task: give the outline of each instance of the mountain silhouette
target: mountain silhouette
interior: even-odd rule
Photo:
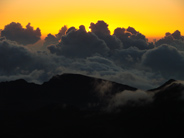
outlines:
[[[0,82],[0,124],[1,128],[0,135],[2,138],[9,137],[24,138],[22,137],[30,138],[34,137],[56,138],[62,137],[66,138],[75,137],[100,138],[105,137],[109,138],[134,137],[144,137],[149,138],[174,136],[179,137],[183,135],[184,121],[184,109],[183,111],[184,103],[183,94],[184,86],[181,81],[169,80],[161,86],[157,88],[143,92],[136,88],[126,85],[98,78],[91,77],[78,74],[61,74],[53,77],[48,81],[41,84],[29,83],[22,79],[8,82]],[[152,96],[152,100],[149,102],[143,102],[139,94],[146,96]],[[135,99],[137,95],[136,104],[130,104],[131,98]],[[111,110],[107,110],[111,104],[118,105]],[[124,99],[128,103],[120,104]],[[143,104],[138,104],[138,102],[145,103]]]
[[[157,88],[155,88],[148,91],[155,91],[160,90],[164,88],[172,83],[176,81],[177,80],[171,79],[169,80],[162,85]]]
[[[2,100],[13,101],[26,101],[35,100],[33,101],[39,100],[46,101],[50,102],[51,101],[78,106],[81,107],[85,107],[89,102],[89,104],[98,103],[99,106],[102,106],[107,98],[112,96],[119,92],[126,90],[129,90],[134,91],[138,89],[136,88],[125,85],[113,82],[106,80],[95,78],[77,74],[62,74],[64,75],[59,75],[52,77],[49,81],[44,83],[41,85],[36,84],[32,83],[29,83],[22,79],[8,82],[4,82],[0,83],[1,98]]]
[[[164,103],[164,104],[167,103],[171,103],[175,101],[176,102],[184,100],[182,98],[184,97],[182,97],[184,89],[184,83],[182,81],[178,81],[173,79],[171,79],[169,80],[159,87],[154,89],[148,90],[150,92],[155,92],[154,99],[155,99],[154,102],[159,102],[159,104]]]

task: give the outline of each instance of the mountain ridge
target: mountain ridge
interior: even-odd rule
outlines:
[[[29,83],[23,79],[7,82],[0,82],[0,126],[2,130],[0,133],[0,138],[5,138],[9,136],[20,138],[26,137],[27,138],[37,138],[41,137],[50,138],[56,137],[57,138],[62,137],[69,138],[79,136],[89,138],[93,137],[100,138],[105,137],[110,138],[133,137],[142,137],[148,138],[172,136],[178,137],[183,135],[184,113],[183,109],[184,105],[184,97],[182,100],[182,95],[184,88],[180,83],[176,83],[175,80],[171,80],[159,87],[150,91],[144,91],[133,87],[102,79],[78,74],[66,74],[55,76],[48,81],[42,84]]]

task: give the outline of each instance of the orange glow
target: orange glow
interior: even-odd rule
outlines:
[[[4,26],[12,22],[12,21],[21,23],[24,27],[30,22],[32,26],[40,28],[42,33],[42,38],[48,34],[48,33],[57,34],[61,27],[65,25],[69,27],[73,26],[77,28],[81,25],[85,26],[87,31],[89,31],[88,27],[89,27],[91,22],[95,23],[99,20],[103,20],[107,23],[112,35],[115,28],[120,27],[126,28],[129,26],[134,27],[138,31],[148,37],[162,37],[167,31],[172,33],[176,30],[180,30],[182,35],[184,35],[184,0],[138,0],[140,1],[134,0],[87,0],[69,0],[65,1],[59,0],[28,0],[0,0],[0,14],[1,20],[0,25],[0,29],[4,29]]]

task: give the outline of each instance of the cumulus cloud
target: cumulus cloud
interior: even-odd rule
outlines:
[[[170,32],[166,32],[165,34],[166,38],[167,36],[171,36],[171,33]]]
[[[142,60],[142,64],[145,66],[149,67],[154,71],[161,72],[164,76],[168,78],[169,77],[173,77],[180,78],[181,75],[182,77],[184,66],[184,57],[183,53],[178,51],[175,47],[168,45],[164,44],[156,48],[149,50],[143,55]]]
[[[0,80],[6,79],[4,80],[10,80],[10,78],[15,78],[20,79],[20,77],[30,81],[41,82],[45,81],[46,80],[50,77],[49,73],[51,70],[51,72],[55,70],[56,69],[55,64],[57,63],[53,63],[54,58],[53,60],[52,58],[40,53],[39,55],[36,53],[32,53],[26,46],[26,48],[21,45],[17,44],[16,42],[4,39],[0,41]]]
[[[176,39],[180,39],[181,38],[181,34],[179,30],[177,30],[171,35]]]
[[[118,37],[124,36],[126,29],[125,28],[121,28],[119,27],[114,30],[114,35]],[[127,35],[127,37],[128,37],[128,36]]]
[[[123,48],[126,49],[130,47],[136,47],[141,50],[148,49],[150,49],[154,47],[153,43],[148,43],[148,41],[144,35],[138,32],[133,28],[131,27],[126,28],[128,29],[122,28],[118,28],[120,27],[116,28],[114,31],[114,34],[113,35],[117,37],[120,41],[121,39],[122,45],[123,43]]]
[[[182,36],[181,35],[180,31],[176,30],[175,32],[171,34],[171,33],[168,32],[166,33],[164,38],[162,38],[155,43],[156,46],[159,46],[163,44],[167,44],[175,47],[179,50],[184,51],[184,41],[182,40],[184,40]]]
[[[112,52],[117,49],[119,49],[119,50],[123,48],[123,44],[118,38],[114,36],[108,35],[98,34],[100,35],[96,35],[102,40],[103,40],[111,51]]]
[[[80,25],[79,30],[75,30],[74,27],[71,31],[70,29],[66,32],[68,32],[64,37],[63,35],[62,40],[58,45],[54,46],[54,45],[47,48],[49,49],[51,53],[54,53],[58,55],[62,55],[68,57],[74,58],[75,57],[82,58],[91,56],[97,54],[103,55],[104,56],[108,54],[109,49],[104,42],[105,41],[100,40],[97,36],[90,32],[86,32],[85,27]]]
[[[130,47],[130,48],[119,50],[116,51],[111,58],[112,58],[115,63],[120,66],[124,68],[129,68],[129,69],[133,67],[134,67],[138,66],[136,65],[140,63],[142,56],[146,51],[144,50],[140,50],[136,47]]]
[[[103,40],[111,51],[112,52],[116,49],[121,49],[123,48],[123,44],[122,43],[117,37],[110,35],[110,32],[108,28],[108,24],[103,21],[99,21],[95,24],[96,23],[91,23],[89,28],[91,28],[92,33],[93,33],[98,36],[99,39]]]
[[[134,28],[129,26],[126,30],[131,33],[135,35],[136,34],[138,33]]]
[[[26,63],[27,64],[29,63],[26,61],[30,61],[31,57],[29,53],[26,49],[22,47],[17,45],[16,42],[5,41],[1,41],[0,44],[0,60],[1,72],[6,73],[4,72],[9,73],[7,72],[11,73],[15,70],[19,68],[21,66],[23,69]]]
[[[4,30],[2,30],[1,35],[1,36],[5,36],[7,39],[18,42],[20,44],[26,45],[28,44],[32,44],[38,41],[39,39],[40,41],[41,33],[41,32],[39,28],[38,27],[35,31],[34,29],[31,25],[30,27],[30,23],[27,24],[26,28],[23,28],[21,24],[19,23],[18,23],[13,22],[5,26]]]
[[[135,39],[141,39],[145,41],[147,41],[146,37],[142,34],[141,33],[137,33],[133,35],[132,34],[130,38]]]
[[[45,39],[44,40],[44,46],[46,47],[53,44],[53,45],[57,44],[61,41],[62,37],[63,36],[67,34],[65,33],[67,33],[74,29],[75,30],[77,30],[73,27],[72,27],[68,29],[66,25],[65,25],[59,30],[58,34],[54,35],[53,35],[49,33]]]
[[[67,34],[73,30],[74,31],[78,30],[74,27],[70,27],[66,32],[66,34]]]
[[[52,44],[56,44],[59,43],[58,39],[53,35],[52,34],[48,34],[46,38],[44,39],[45,41],[44,42],[44,46],[48,46]]]
[[[59,41],[61,39],[63,35],[66,35],[66,32],[68,29],[66,25],[65,25],[60,29],[58,34],[56,34],[56,37]]]
[[[110,35],[110,32],[108,28],[108,24],[103,21],[99,21],[95,24],[96,23],[91,23],[89,28],[91,28],[91,31],[96,34],[100,34],[99,33]]]

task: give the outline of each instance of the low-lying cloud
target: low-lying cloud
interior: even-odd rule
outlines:
[[[154,95],[153,93],[149,93],[145,91],[140,90],[134,91],[130,91],[126,90],[116,94],[111,100],[108,107],[108,110],[111,110],[115,108],[122,107],[126,105],[131,106],[142,106],[146,104],[151,103],[153,100],[153,95]]]

